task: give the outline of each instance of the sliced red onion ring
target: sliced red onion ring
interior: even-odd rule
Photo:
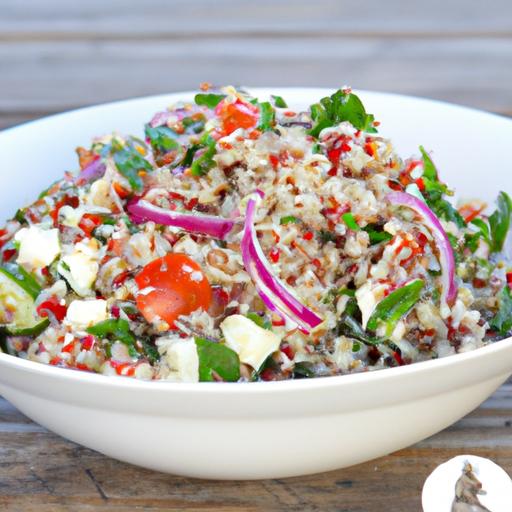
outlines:
[[[447,235],[440,222],[436,216],[425,203],[416,197],[404,192],[391,192],[386,197],[389,202],[395,205],[408,207],[416,212],[422,219],[431,232],[439,251],[440,264],[442,271],[442,282],[441,309],[446,311],[446,307],[453,304],[457,295],[457,287],[455,281],[455,260],[452,247]]]
[[[246,270],[250,276],[261,298],[267,307],[285,320],[298,327],[301,331],[308,333],[324,320],[305,306],[289,291],[284,283],[279,278],[275,276],[269,263],[264,254],[257,238],[254,222],[257,207],[263,194],[258,190],[250,196],[247,206],[243,238],[241,244],[242,257]]]
[[[104,174],[106,170],[106,166],[105,165],[100,157],[98,157],[82,169],[76,180],[77,184],[82,184],[101,178]]]
[[[233,228],[235,221],[234,219],[227,219],[215,216],[185,213],[168,210],[154,205],[147,201],[138,199],[126,206],[131,218],[134,223],[141,223],[149,221],[153,221],[157,224],[177,227],[192,233],[199,233],[209,235],[218,239],[224,239]]]

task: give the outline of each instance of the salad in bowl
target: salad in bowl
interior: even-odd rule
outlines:
[[[25,359],[59,367],[146,380],[252,382],[339,375],[406,365],[475,349],[509,336],[512,329],[512,279],[507,252],[512,202],[506,192],[500,192],[494,210],[478,199],[452,204],[452,193],[428,152],[420,145],[417,156],[402,159],[389,141],[378,134],[379,124],[350,89],[341,89],[303,111],[292,110],[280,95],[261,100],[235,87],[213,88],[206,84],[192,102],[179,102],[147,119],[144,139],[117,133],[96,137],[88,148],[78,147],[78,168],[44,190],[35,202],[17,211],[0,232],[0,314],[2,351]]]

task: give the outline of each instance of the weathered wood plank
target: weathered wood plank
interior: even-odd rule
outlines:
[[[284,37],[292,35],[335,35],[341,37],[360,35],[375,37],[406,35],[413,37],[433,37],[443,34],[495,37],[512,34],[509,0],[494,0],[484,9],[480,0],[458,0],[454,1],[434,0],[427,2],[404,2],[400,0],[387,0],[384,6],[381,0],[368,0],[355,4],[348,0],[321,0],[313,3],[308,0],[260,0],[256,2],[241,2],[237,0],[194,0],[147,0],[143,2],[121,0],[77,2],[62,0],[3,0],[0,21],[0,39],[35,40],[62,38],[69,39],[86,38],[103,39],[122,38],[133,39],[144,38],[243,35],[247,34]]]
[[[510,110],[512,103],[512,44],[508,39],[457,40],[413,41],[399,38],[382,41],[353,39],[343,40],[333,38],[315,39],[306,44],[304,39],[294,38],[277,43],[275,39],[258,40],[247,38],[235,41],[222,40],[125,42],[0,43],[0,112],[11,116],[36,111],[59,111],[83,105],[136,96],[195,88],[203,81],[252,85],[313,86],[335,87],[348,83],[355,87],[433,97],[499,112]]]

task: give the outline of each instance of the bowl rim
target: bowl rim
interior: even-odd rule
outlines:
[[[240,394],[283,391],[296,391],[329,389],[372,382],[381,383],[415,374],[423,374],[433,370],[459,366],[478,358],[491,357],[502,351],[512,348],[512,336],[477,349],[440,358],[410,364],[404,366],[332,376],[264,382],[201,382],[193,383],[158,380],[149,381],[121,376],[108,376],[96,373],[57,367],[21,358],[0,352],[0,366],[7,366],[32,375],[76,383],[81,382],[99,385],[113,389],[126,390],[159,390],[192,393],[217,393]],[[189,96],[197,92],[189,90],[129,98],[85,106],[60,112],[41,118],[27,121],[0,131],[0,143],[4,137],[13,136],[20,130],[50,121],[56,121],[67,116],[104,108],[128,106],[133,102],[178,100],[180,96]],[[501,120],[512,124],[512,120],[502,115],[446,101],[405,94],[359,89],[353,89],[357,94],[373,96],[389,97],[395,100],[410,100],[445,108],[454,109]],[[246,90],[257,94],[280,93],[327,94],[337,89],[328,87],[253,87],[247,86]]]

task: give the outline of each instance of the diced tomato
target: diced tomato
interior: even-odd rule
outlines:
[[[484,202],[476,201],[471,203],[467,203],[461,206],[458,210],[460,214],[468,224],[470,222],[480,215],[485,209],[487,205]]]
[[[126,271],[122,272],[115,277],[112,281],[112,286],[114,289],[119,287],[123,285],[130,275],[130,271]]]
[[[67,309],[66,305],[60,305],[60,299],[54,296],[53,296],[48,299],[40,304],[37,308],[37,312],[40,317],[48,317],[50,311],[54,316],[60,323],[66,315]]]
[[[82,339],[81,340],[82,349],[87,350],[91,350],[94,346],[96,344],[96,340],[94,336],[90,335],[88,335]]]
[[[270,258],[273,263],[278,263],[280,256],[280,250],[277,248],[275,247],[270,250],[269,255]]]
[[[312,240],[314,236],[313,232],[309,231],[305,233],[304,232],[303,239],[307,241],[308,241]]]
[[[84,232],[87,237],[91,237],[93,232],[97,227],[103,223],[103,218],[99,215],[86,213],[82,217],[78,225],[79,228]]]
[[[121,199],[125,199],[126,198],[130,195],[130,191],[126,189],[120,184],[117,182],[113,182],[112,187],[113,185],[114,190]]]
[[[283,342],[280,347],[281,352],[282,352],[291,360],[293,359],[295,354],[293,349],[288,342]]]
[[[191,198],[188,202],[187,200],[184,204],[185,209],[190,210],[191,210],[198,204],[199,200],[197,197],[193,197],[195,198]]]
[[[61,350],[61,352],[65,353],[69,353],[73,352],[75,345],[75,341],[71,341],[71,342],[64,346]]]
[[[185,254],[177,253],[172,253],[148,263],[135,278],[139,291],[136,301],[138,309],[149,323],[159,318],[165,321],[172,329],[176,319],[181,315],[187,315],[200,308],[207,311],[212,301],[212,290],[207,278],[199,265]]]
[[[3,253],[3,261],[6,262],[10,260],[16,253],[17,252],[16,249],[6,249]]]
[[[506,278],[508,286],[512,289],[512,272],[508,272],[506,275]]]
[[[474,278],[472,283],[474,288],[481,289],[486,287],[487,283],[485,280],[478,278]]]
[[[115,369],[117,374],[123,376],[133,376],[135,373],[136,368],[136,364],[130,363],[122,363],[114,360],[110,360],[109,362],[111,366],[111,367]]]
[[[64,195],[63,197],[56,202],[53,209],[50,213],[50,215],[53,220],[55,227],[58,223],[58,218],[59,212],[62,207],[67,205],[73,208],[77,208],[79,205],[79,198],[75,196]]]
[[[276,156],[272,154],[269,155],[269,160],[271,164],[274,169],[278,169],[277,168],[279,164],[279,158]]]
[[[235,102],[229,102],[225,100],[221,101],[217,106],[215,110],[215,114],[221,121],[224,134],[228,135],[239,128],[248,129],[253,128],[256,126],[259,116],[259,109],[254,105],[245,102],[238,98],[237,98]]]

